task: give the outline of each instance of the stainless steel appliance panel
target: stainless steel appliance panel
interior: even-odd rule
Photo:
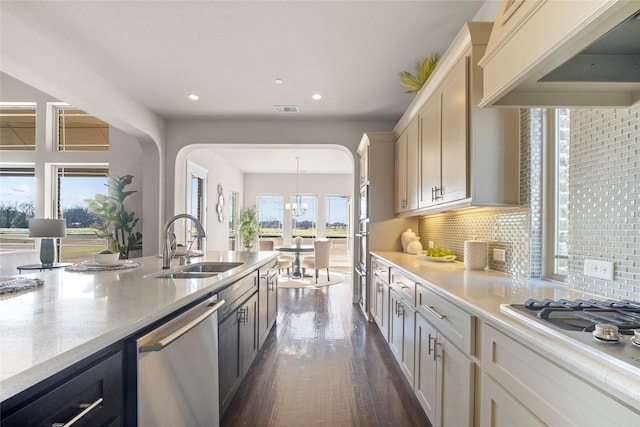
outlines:
[[[218,326],[217,311],[224,304],[224,300],[215,301],[215,297],[187,311],[137,340],[138,362],[138,425],[143,427],[164,425],[179,426],[219,426],[218,351]]]

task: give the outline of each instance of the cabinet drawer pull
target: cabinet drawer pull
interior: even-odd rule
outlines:
[[[248,317],[247,315],[248,309],[244,308],[240,309],[239,309],[237,313],[238,315],[238,322],[244,324],[246,324],[248,319],[246,318]]]
[[[435,353],[435,345],[434,345],[434,348],[433,349],[431,344],[433,340],[434,343],[436,338],[431,336],[430,332],[428,335],[428,355],[432,353],[433,350]]]
[[[396,281],[395,283],[401,287],[403,289],[409,289],[409,285],[408,287],[407,285],[400,281]]]
[[[95,408],[103,402],[103,398],[101,397],[97,399],[97,400],[90,404],[80,404],[79,407],[82,411],[69,421],[66,423],[53,423],[51,427],[68,427],[72,426],[86,416]]]
[[[422,305],[425,309],[433,315],[442,320],[442,319],[446,318],[446,316],[441,314],[432,306]]]

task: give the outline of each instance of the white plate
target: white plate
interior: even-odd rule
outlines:
[[[457,256],[453,255],[449,255],[440,257],[432,257],[424,255],[419,255],[420,259],[424,261],[439,262],[451,262],[455,260]]]
[[[83,261],[82,264],[88,267],[101,268],[106,268],[120,266],[129,262],[132,262],[129,260],[119,260],[114,263],[100,263],[93,261]]]

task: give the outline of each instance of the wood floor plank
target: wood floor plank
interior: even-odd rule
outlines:
[[[367,322],[357,306],[351,303],[351,281],[348,276],[346,282],[317,290],[307,289],[279,289],[278,316],[276,326],[267,339],[258,357],[221,420],[221,426],[431,426],[376,325]]]

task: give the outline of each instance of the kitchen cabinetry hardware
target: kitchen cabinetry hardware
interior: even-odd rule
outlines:
[[[140,347],[139,352],[141,353],[157,351],[160,351],[195,327],[210,316],[214,312],[218,310],[221,306],[225,304],[225,300],[223,299],[211,304],[209,308],[198,316],[182,326],[177,330],[156,342],[146,344]]]
[[[431,333],[428,333],[428,353],[426,354],[431,355],[433,351],[435,354],[435,346],[432,347],[432,342],[435,344],[436,337],[431,335]],[[434,358],[433,360],[435,360],[435,355]]]
[[[238,310],[237,314],[238,318],[238,322],[241,324],[246,324],[247,320],[247,310],[246,308],[242,308]]]
[[[60,423],[56,422],[52,424],[52,427],[70,427],[80,421],[84,418],[95,408],[103,402],[103,398],[101,397],[90,404],[85,403],[79,405],[79,408],[83,410],[73,418],[69,421],[65,423]]]
[[[401,281],[396,281],[395,283],[398,285],[403,289],[410,289],[408,288],[410,287]]]
[[[441,319],[441,320],[446,318],[446,315],[440,314],[433,306],[423,305],[421,306],[427,310],[427,311],[435,316],[439,319]]]

